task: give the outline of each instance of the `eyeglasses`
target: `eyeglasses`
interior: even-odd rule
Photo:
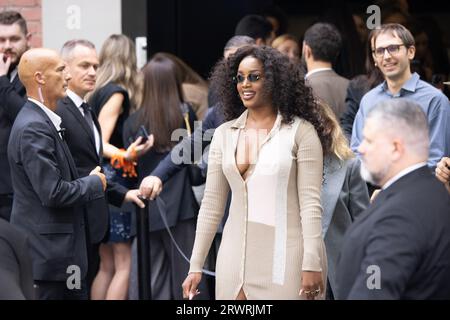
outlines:
[[[239,74],[234,77],[233,78],[233,82],[238,83],[243,83],[245,80],[246,78],[249,82],[253,83],[261,79],[261,75],[257,74],[253,74],[251,73],[247,75],[247,77],[241,74]]]
[[[390,55],[393,55],[398,54],[399,51],[401,46],[406,46],[403,44],[394,44],[386,47],[381,47],[377,48],[374,50],[372,50],[372,54],[373,52],[375,56],[379,58],[384,56],[386,49]]]

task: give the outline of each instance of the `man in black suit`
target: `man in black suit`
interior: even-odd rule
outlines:
[[[96,78],[96,73],[99,63],[94,45],[87,40],[79,39],[66,42],[61,51],[61,55],[67,66],[71,79],[68,84],[67,96],[58,101],[56,112],[62,119],[62,124],[65,128],[65,139],[73,157],[78,173],[80,177],[88,176],[92,168],[101,165],[102,152],[103,148],[101,130],[97,118],[85,101],[85,96],[95,88]],[[129,190],[119,184],[108,182],[106,192],[107,197],[90,202],[86,206],[90,245],[88,245],[88,256],[89,264],[87,281],[89,289],[98,270],[99,260],[99,244],[108,236],[109,224],[108,202],[115,206],[120,207],[124,201],[136,203],[139,207],[144,207],[144,203],[138,198],[139,190]],[[150,142],[145,146],[151,147]],[[143,145],[138,147],[142,149]],[[137,147],[134,143],[133,147]]]
[[[347,231],[338,264],[337,280],[340,288],[337,297],[341,299],[450,299],[450,197],[443,185],[439,182],[426,165],[429,154],[429,143],[427,118],[415,102],[400,98],[383,101],[368,114],[363,133],[364,139],[358,150],[362,157],[362,166],[361,173],[364,179],[383,188],[372,204],[354,223]]]
[[[0,289],[0,300],[13,300],[34,299],[32,271],[31,259],[29,250],[29,246],[26,235],[14,226],[0,218]]]
[[[28,33],[26,23],[20,13],[13,11],[5,11],[0,13],[0,171],[2,174],[0,176],[0,218],[9,221],[12,207],[13,192],[10,175],[10,171],[7,156],[7,146],[11,128],[18,113],[26,101],[26,94],[25,89],[17,75],[17,66],[23,53],[28,50],[31,37],[31,33]]]
[[[90,201],[103,198],[106,185],[106,178],[100,171],[100,167],[96,167],[87,177],[79,178],[73,159],[64,140],[64,132],[60,126],[62,120],[54,112],[57,106],[57,100],[64,97],[70,75],[66,71],[64,62],[54,50],[40,48],[29,50],[23,54],[18,67],[18,74],[27,91],[28,100],[17,116],[11,131],[8,147],[8,158],[11,170],[12,183],[14,190],[14,199],[10,222],[25,231],[29,238],[33,268],[33,276],[37,290],[37,299],[87,299],[87,289],[83,282],[87,271],[86,237],[84,213],[84,205]]]

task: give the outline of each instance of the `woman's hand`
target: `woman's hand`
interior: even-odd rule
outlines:
[[[182,285],[183,291],[183,298],[186,299],[192,300],[194,297],[200,293],[197,289],[202,277],[202,273],[200,272],[193,272],[188,274]]]
[[[136,161],[138,157],[139,157],[144,154],[153,146],[154,142],[154,136],[150,135],[145,143],[142,143],[142,137],[138,137],[127,149],[124,156],[126,160],[131,161]]]
[[[324,286],[322,278],[322,272],[304,271],[302,273],[302,287],[299,294],[305,296],[307,300],[313,300],[324,294]]]

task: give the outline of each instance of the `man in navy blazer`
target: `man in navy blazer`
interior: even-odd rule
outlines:
[[[68,40],[63,46],[61,53],[63,59],[66,63],[71,79],[68,85],[67,96],[59,100],[56,112],[62,119],[62,124],[65,128],[65,140],[73,157],[76,168],[80,177],[88,176],[91,170],[97,166],[100,166],[103,152],[103,147],[101,129],[95,113],[88,107],[85,101],[85,96],[95,88],[96,78],[96,73],[99,63],[94,44],[86,39]],[[133,202],[144,208],[144,203],[138,198],[139,190],[129,190],[119,184],[108,181],[106,191],[106,197],[90,202],[86,206],[89,235],[88,254],[89,264],[87,282],[89,288],[97,273],[99,265],[99,244],[106,239],[109,233],[109,218],[108,203],[118,207],[122,206],[123,202]]]
[[[27,51],[23,54],[19,64],[19,76],[27,91],[28,101],[19,113],[13,125],[8,145],[8,158],[11,169],[12,184],[14,189],[14,199],[10,222],[23,230],[29,238],[33,268],[33,276],[37,290],[37,299],[87,299],[86,288],[83,282],[87,269],[86,239],[84,205],[90,201],[103,197],[106,186],[106,180],[99,167],[95,168],[88,177],[79,178],[72,156],[64,140],[64,132],[61,127],[61,119],[55,113],[58,99],[64,97],[70,75],[66,71],[64,62],[54,50],[40,48]]]
[[[426,165],[429,154],[429,145],[428,128],[426,116],[415,102],[400,98],[383,101],[370,112],[366,120],[363,133],[364,139],[358,150],[362,156],[362,166],[361,173],[364,179],[383,188],[366,212],[361,215],[347,231],[338,264],[337,280],[339,285],[338,299],[450,299],[450,198],[444,186],[439,182]]]
[[[17,75],[17,66],[22,55],[28,49],[31,38],[31,34],[28,32],[26,23],[20,13],[15,11],[4,11],[0,13],[0,173],[0,218],[9,221],[11,212],[13,196],[13,192],[7,155],[7,146],[12,126],[17,115],[26,101],[26,94],[25,89]]]

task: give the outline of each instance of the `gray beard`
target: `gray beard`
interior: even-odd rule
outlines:
[[[360,172],[361,176],[365,181],[374,185],[377,186],[381,187],[381,182],[385,176],[389,168],[388,166],[384,167],[380,172],[373,173],[368,170],[363,161],[361,161]]]

